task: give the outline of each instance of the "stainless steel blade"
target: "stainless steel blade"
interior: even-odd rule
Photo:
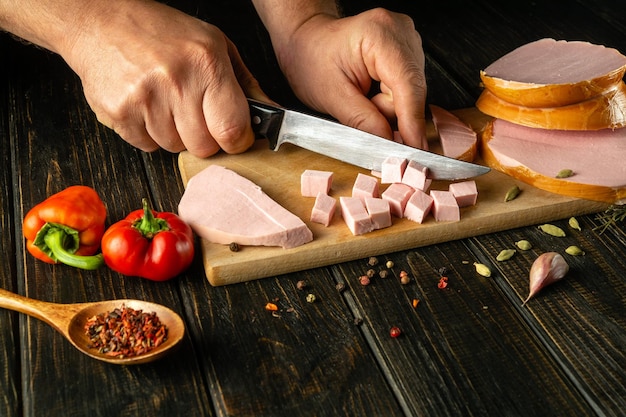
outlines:
[[[284,113],[275,148],[278,149],[282,143],[291,143],[297,146],[364,168],[375,171],[380,171],[385,158],[392,156],[413,160],[429,168],[429,178],[443,180],[459,180],[471,178],[490,172],[490,168],[446,157],[430,152],[411,147],[364,132],[338,123],[295,111],[282,109]]]

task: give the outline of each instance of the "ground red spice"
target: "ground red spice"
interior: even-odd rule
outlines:
[[[141,310],[137,310],[123,306],[112,311],[93,316],[85,323],[85,333],[89,338],[91,348],[96,349],[100,353],[121,358],[135,356],[146,353],[160,345],[167,340],[167,327],[163,324],[155,313],[146,313]]]

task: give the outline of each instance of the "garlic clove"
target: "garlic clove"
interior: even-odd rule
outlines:
[[[529,275],[529,295],[522,305],[524,305],[543,288],[563,278],[569,270],[569,266],[563,256],[555,252],[548,252],[539,256],[534,262],[531,267]]]

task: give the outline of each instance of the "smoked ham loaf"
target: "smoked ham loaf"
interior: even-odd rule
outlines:
[[[626,203],[626,85],[622,80],[626,67],[626,58],[616,50],[584,42],[572,42],[543,39],[523,46],[500,58],[480,73],[485,88],[475,106],[482,112],[494,118],[481,133],[481,155],[489,166],[541,189],[568,196],[610,203]],[[556,178],[561,170],[571,170],[573,174],[565,178]]]
[[[531,128],[511,123],[503,120],[496,119],[488,124],[481,137],[482,157],[489,166],[541,189],[563,195],[610,203],[626,203],[626,128],[591,131],[568,131]],[[572,170],[573,175],[566,178],[557,178],[557,174],[564,169]]]
[[[560,107],[584,101],[603,94],[620,83],[626,70],[626,57],[614,49],[586,42],[557,40],[546,38],[523,45],[495,61],[479,74],[485,88],[497,97],[511,104],[528,107]]]

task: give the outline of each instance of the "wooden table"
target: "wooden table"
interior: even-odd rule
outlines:
[[[211,287],[205,278],[200,257],[181,277],[164,283],[125,277],[106,269],[90,272],[41,263],[25,253],[20,224],[26,210],[49,195],[77,182],[96,188],[106,202],[109,222],[140,206],[140,196],[149,196],[157,210],[175,210],[183,191],[176,155],[163,152],[148,154],[137,151],[98,123],[82,95],[79,80],[57,56],[19,43],[2,34],[0,48],[5,75],[0,82],[1,189],[1,287],[39,300],[68,303],[117,298],[140,298],[167,305],[184,316],[188,332],[180,350],[160,362],[127,368],[100,363],[78,352],[54,330],[38,320],[0,309],[0,416],[337,416],[494,416],[575,415],[620,416],[626,411],[626,226],[614,227],[601,234],[593,229],[602,224],[595,214],[578,217],[583,230],[562,240],[546,238],[532,226],[378,256],[379,263],[394,262],[394,276],[362,287],[357,279],[371,267],[365,259],[222,287]],[[511,2],[507,1],[437,1],[426,7],[406,1],[359,1],[344,2],[346,14],[381,5],[411,15],[424,39],[430,102],[452,110],[472,106],[480,91],[478,71],[516,46],[543,37],[586,40],[626,51],[626,6],[614,1]],[[221,27],[234,41],[266,91],[284,105],[301,107],[282,80],[263,28],[248,1],[187,1],[170,2]],[[529,266],[538,254],[572,244],[585,249],[585,256],[568,259],[572,268],[566,280],[547,289],[524,308]],[[505,262],[495,261],[499,250],[522,238],[533,241],[536,247]],[[495,274],[485,279],[472,271],[475,260],[490,265]],[[447,268],[448,289],[438,290],[439,269]],[[414,280],[401,286],[396,274],[404,269]],[[267,301],[277,302],[279,315],[265,310]],[[393,325],[402,329],[402,336],[394,339],[388,333]],[[306,303],[306,294],[316,294],[318,302]],[[305,292],[296,287],[298,280],[308,281]],[[554,223],[567,229],[567,218]],[[342,293],[335,289],[339,282],[347,287]]]

